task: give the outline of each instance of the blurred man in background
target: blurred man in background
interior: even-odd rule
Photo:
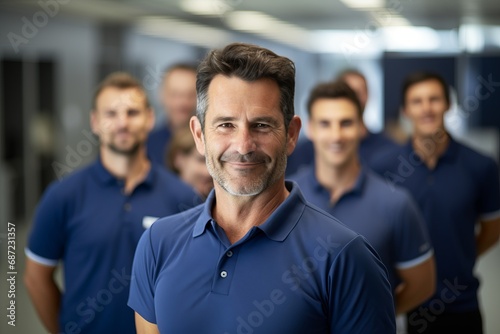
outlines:
[[[165,113],[165,123],[150,134],[147,143],[148,156],[153,162],[164,166],[166,152],[170,141],[177,130],[189,126],[189,119],[195,114],[196,108],[196,66],[189,64],[179,63],[168,68],[164,73],[162,83],[159,92],[162,107]]]
[[[448,86],[442,77],[434,73],[420,72],[408,75],[403,84],[402,100],[404,113],[413,125],[412,137],[405,146],[394,152],[381,156],[374,166],[374,170],[384,177],[389,185],[401,185],[409,190],[416,200],[424,216],[435,252],[437,268],[437,289],[435,294],[425,303],[408,313],[408,325],[409,333],[482,333],[482,320],[478,299],[479,280],[474,276],[474,267],[478,258],[498,242],[500,233],[500,187],[498,166],[492,158],[485,156],[454,140],[447,131],[444,120],[445,114],[449,108],[450,100]]]
[[[435,266],[432,248],[422,216],[410,195],[403,189],[391,189],[381,178],[360,162],[358,148],[364,133],[361,104],[353,90],[343,81],[319,84],[311,92],[308,102],[308,135],[314,145],[315,155],[315,163],[290,178],[297,182],[307,200],[339,219],[350,228],[364,236],[377,251],[388,271],[388,277],[393,289],[395,298],[396,314],[403,314],[420,304],[434,293],[435,285]]]
[[[177,131],[170,143],[166,159],[166,165],[180,177],[184,181],[193,187],[203,199],[207,197],[210,191],[213,187],[213,181],[211,176],[208,171],[205,160],[205,157],[197,151],[193,136],[189,127],[185,127]]]
[[[373,160],[380,154],[390,150],[396,149],[399,145],[383,133],[373,133],[369,131],[364,122],[362,116],[361,120],[362,124],[362,138],[359,144],[359,157],[367,167],[371,167]],[[301,169],[306,167],[314,163],[314,152],[313,143],[308,139],[299,142],[295,151],[288,159],[287,172],[287,176],[293,175]],[[337,76],[336,81],[343,81],[349,85],[351,89],[353,89],[357,96],[360,103],[362,112],[364,112],[368,99],[368,86],[365,76],[360,72],[354,69],[347,69]]]
[[[99,86],[95,94],[90,118],[92,131],[98,136],[100,141],[99,156],[94,163],[51,185],[43,195],[36,212],[26,251],[25,283],[38,315],[49,333],[135,333],[133,311],[126,305],[133,255],[140,236],[157,218],[180,212],[198,203],[198,196],[174,175],[149,161],[146,155],[145,141],[154,124],[154,113],[150,106],[144,89],[136,79],[125,73],[114,73],[107,77]],[[63,266],[64,288],[60,288],[54,279],[54,273],[61,261]]]

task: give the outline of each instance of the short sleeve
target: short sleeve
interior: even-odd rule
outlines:
[[[143,317],[147,322],[156,323],[156,319],[154,303],[154,293],[155,269],[156,263],[151,244],[151,230],[153,229],[154,225],[152,227],[144,232],[137,246],[134,258],[132,269],[131,282],[129,295],[128,306]]]
[[[500,191],[499,170],[497,164],[492,159],[488,158],[488,163],[486,164],[485,171],[480,175],[481,179],[478,185],[479,187],[479,198],[478,207],[481,220],[492,220],[500,217]]]
[[[343,249],[333,263],[329,278],[330,286],[330,295],[329,306],[331,314],[331,333],[339,333],[360,334],[364,333],[383,334],[396,333],[394,304],[390,284],[387,279],[387,274],[385,268],[373,249],[362,236],[358,236]]]
[[[396,267],[399,269],[407,269],[418,265],[431,257],[433,253],[432,247],[423,216],[412,198],[405,192],[399,197],[402,201],[400,210],[400,214],[396,217],[394,234],[395,245],[394,254],[396,254]]]
[[[65,226],[66,222],[65,213],[65,201],[68,200],[59,194],[60,183],[54,183],[48,187],[41,199],[36,210],[31,231],[28,240],[26,254],[31,260],[45,265],[56,266],[59,260],[63,257],[65,246]]]

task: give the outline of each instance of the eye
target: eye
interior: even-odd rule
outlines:
[[[261,123],[259,123],[255,125],[256,128],[261,129],[265,129],[271,127],[267,124]]]
[[[223,123],[219,125],[219,127],[224,128],[231,128],[234,126],[230,123]]]
[[[328,128],[330,126],[330,122],[323,120],[321,120],[317,122],[317,125],[321,128]]]
[[[128,113],[129,116],[136,116],[140,114],[140,111],[137,109],[129,109],[127,113]]]
[[[341,126],[344,127],[348,127],[353,125],[353,121],[351,120],[344,120],[341,122]]]
[[[114,110],[106,110],[104,113],[105,116],[108,117],[112,117],[116,116],[116,111]]]

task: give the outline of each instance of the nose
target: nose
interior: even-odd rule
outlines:
[[[245,155],[253,152],[257,149],[256,148],[255,138],[251,130],[247,128],[241,128],[238,130],[238,134],[235,139],[236,140],[236,144],[237,150],[240,155]]]
[[[117,123],[118,127],[126,127],[128,123],[129,119],[128,113],[126,112],[121,112],[123,113],[118,113],[117,119]]]
[[[341,136],[341,128],[339,124],[332,124],[330,127],[329,131],[331,139],[335,141],[336,141],[340,140]]]

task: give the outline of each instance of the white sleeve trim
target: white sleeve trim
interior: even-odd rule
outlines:
[[[486,213],[481,215],[480,218],[481,221],[490,221],[494,220],[498,218],[500,218],[500,210],[498,210],[490,213]]]
[[[25,253],[28,258],[40,264],[47,266],[54,267],[58,265],[59,260],[55,260],[42,257],[34,253],[27,248],[25,248]]]
[[[424,254],[414,259],[402,262],[400,262],[396,263],[395,267],[398,269],[406,269],[414,267],[424,262],[430,258],[434,253],[432,248]]]

